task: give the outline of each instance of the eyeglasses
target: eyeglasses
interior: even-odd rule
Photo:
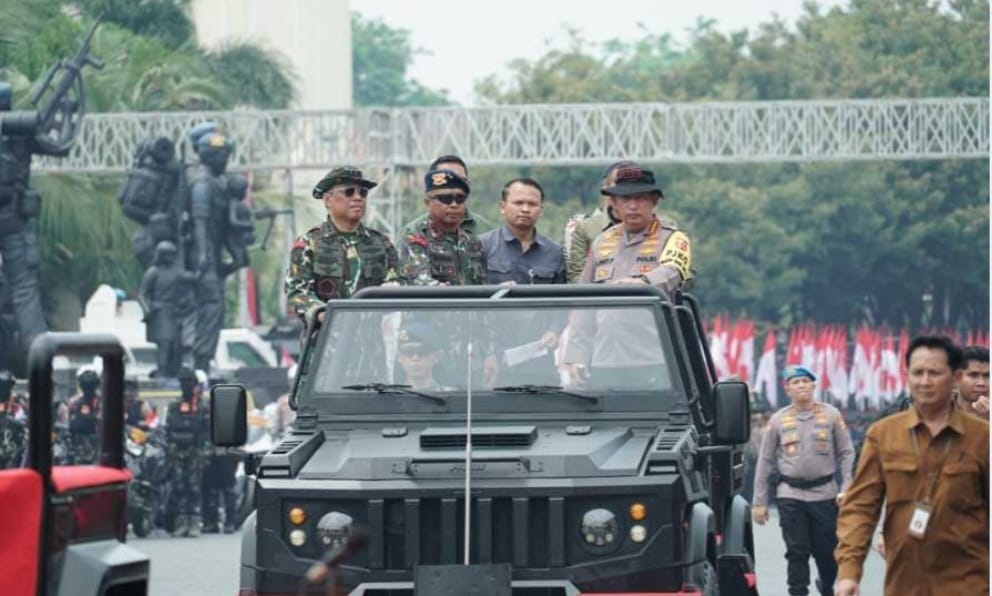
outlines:
[[[399,345],[398,352],[400,357],[409,358],[416,358],[421,359],[430,356],[435,350],[431,349],[423,344],[414,343]]]
[[[463,194],[445,194],[441,195],[435,195],[430,197],[446,205],[450,205],[453,203],[460,205],[464,204],[469,196]]]
[[[369,189],[364,187],[346,187],[348,188],[339,189],[334,192],[339,192],[348,198],[353,198],[357,194],[363,199],[367,198],[369,193]]]

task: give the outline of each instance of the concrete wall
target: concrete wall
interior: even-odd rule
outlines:
[[[301,109],[346,109],[352,107],[351,40],[349,0],[194,0],[192,4],[194,21],[200,43],[213,49],[228,39],[246,39],[280,52],[290,61],[298,78],[299,91],[297,107]]]

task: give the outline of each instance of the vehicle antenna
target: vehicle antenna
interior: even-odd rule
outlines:
[[[464,565],[470,565],[471,514],[471,484],[472,462],[472,372],[473,345],[470,340],[467,345],[466,426],[465,473],[464,520]]]

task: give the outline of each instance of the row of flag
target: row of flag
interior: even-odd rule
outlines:
[[[748,383],[774,407],[784,406],[787,399],[782,391],[778,371],[780,363],[786,366],[801,364],[811,369],[818,378],[815,398],[846,406],[851,395],[856,397],[859,404],[877,408],[899,398],[905,391],[905,355],[910,341],[910,333],[904,328],[900,330],[862,326],[851,337],[846,327],[833,325],[802,324],[789,328],[787,345],[779,346],[775,329],[767,331],[760,354],[755,354],[756,328],[754,321],[746,318],[732,320],[728,317],[716,316],[708,326],[710,348],[718,379],[737,378]],[[966,333],[955,330],[927,329],[921,333],[946,335],[962,346],[977,345],[989,347],[989,330],[972,330]]]

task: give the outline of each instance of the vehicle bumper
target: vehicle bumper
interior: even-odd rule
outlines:
[[[57,595],[62,596],[77,596],[100,595],[107,593],[115,586],[143,586],[147,592],[149,573],[149,559],[147,555],[138,551],[124,543],[114,540],[104,540],[93,542],[70,545],[60,557],[61,561],[52,571],[57,571]]]

